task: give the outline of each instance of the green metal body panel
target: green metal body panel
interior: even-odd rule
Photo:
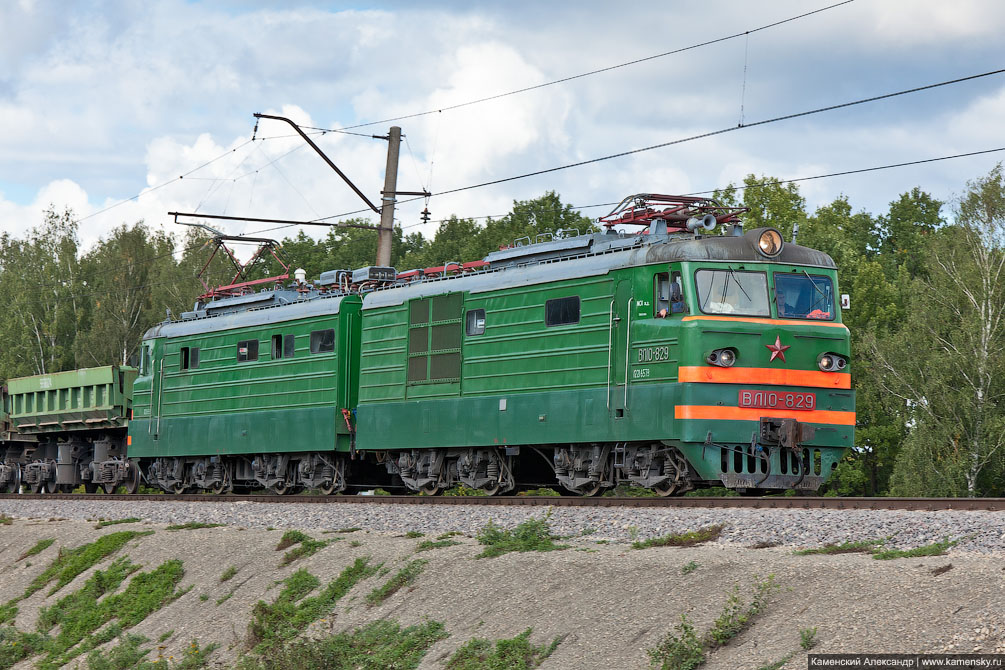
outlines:
[[[195,322],[184,335],[155,337],[144,341],[150,363],[136,383],[135,418],[130,433],[129,455],[134,458],[314,451],[350,450],[350,432],[341,410],[355,407],[357,396],[360,297],[348,296],[339,301],[337,313],[299,316],[297,304],[274,308],[286,312],[269,312],[270,321],[238,328],[198,332],[201,322],[212,326],[213,318]],[[335,330],[334,351],[311,353],[311,331]],[[272,337],[278,335],[296,338],[293,357],[272,357]],[[237,342],[258,339],[258,360],[237,361]],[[181,347],[199,348],[198,368],[181,369]]]
[[[774,315],[749,322],[742,319],[700,319],[692,274],[699,268],[727,268],[766,271],[772,292],[774,272],[802,272],[803,267],[769,263],[718,263],[705,261],[653,265],[613,270],[603,275],[525,285],[501,285],[497,290],[463,294],[463,313],[485,309],[485,332],[468,336],[460,322],[460,375],[456,380],[409,382],[410,333],[409,299],[398,305],[363,309],[357,449],[367,450],[504,445],[534,445],[607,442],[664,442],[682,449],[702,479],[717,480],[722,463],[719,449],[702,449],[706,441],[731,445],[749,445],[760,421],[675,418],[678,406],[737,407],[739,390],[780,390],[778,385],[767,383],[680,383],[680,367],[709,367],[704,358],[715,348],[731,347],[737,351],[737,369],[745,367],[755,376],[768,367],[769,345],[778,338],[789,346],[785,362],[774,360],[771,368],[818,373],[817,359],[824,351],[849,356],[848,330],[831,322],[780,320]],[[817,428],[814,438],[803,445],[821,450],[827,474],[853,440],[853,425],[830,425],[796,413],[795,417]],[[653,291],[655,274],[680,270],[689,312],[656,319]],[[854,413],[854,392],[844,388],[849,378],[847,369],[827,388],[787,384],[784,391],[815,393],[817,410]],[[579,323],[546,327],[543,307],[548,300],[576,295],[581,299]],[[828,275],[837,286],[835,270],[812,268],[814,274]],[[778,412],[758,410],[766,418]],[[782,456],[774,452],[773,469]],[[451,282],[443,282],[444,294]]]
[[[132,407],[133,385],[137,375],[136,368],[114,365],[12,379],[8,383],[8,405],[10,409],[10,421],[14,430],[22,434],[38,434],[104,430],[127,427]]]

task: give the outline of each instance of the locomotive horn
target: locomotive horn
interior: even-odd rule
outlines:
[[[686,228],[691,232],[697,232],[699,228],[708,231],[713,230],[717,224],[717,220],[715,216],[711,214],[707,214],[701,218],[692,217],[686,220]]]

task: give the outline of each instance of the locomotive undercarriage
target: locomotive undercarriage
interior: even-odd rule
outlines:
[[[384,461],[387,473],[398,475],[409,490],[432,495],[459,482],[472,489],[480,490],[489,495],[493,495],[510,491],[516,486],[513,470],[513,457],[496,449],[434,449],[391,452]]]
[[[151,484],[173,493],[201,490],[217,493],[226,493],[237,490],[244,491],[254,488],[267,488],[280,496],[308,488],[318,489],[323,495],[339,493],[346,488],[346,455],[314,452],[295,453],[260,454],[249,457],[206,456],[200,457],[158,458],[151,462],[147,472],[147,479]]]
[[[82,485],[85,492],[94,493],[100,485],[107,493],[112,493],[120,486],[125,486],[128,493],[135,493],[141,480],[138,466],[125,458],[123,440],[120,436],[101,435],[92,440],[72,435],[64,440],[33,443],[23,448],[9,448],[0,469],[0,488],[9,493],[19,492],[23,488],[34,493],[47,493],[68,492]]]

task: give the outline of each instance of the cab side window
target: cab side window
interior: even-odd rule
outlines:
[[[674,272],[671,277],[670,288],[670,297],[671,313],[687,313],[687,306],[684,298],[682,274],[679,272]]]
[[[653,302],[654,308],[654,315],[658,318],[665,318],[670,312],[670,301],[671,289],[669,273],[659,273],[654,276],[654,298]]]

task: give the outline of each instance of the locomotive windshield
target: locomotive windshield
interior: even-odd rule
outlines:
[[[810,276],[804,272],[800,274],[775,274],[775,298],[779,318],[790,318],[834,320],[833,286],[830,277],[816,275]]]
[[[766,274],[762,272],[735,271],[731,269],[720,270],[705,269],[695,272],[695,279],[701,312],[712,314],[732,314],[754,316],[770,316]]]

